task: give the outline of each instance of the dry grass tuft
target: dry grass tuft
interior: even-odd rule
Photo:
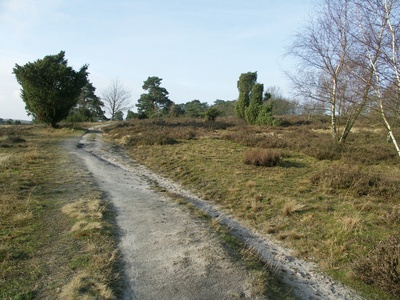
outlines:
[[[62,288],[60,296],[60,300],[74,300],[78,299],[87,300],[109,300],[116,299],[111,290],[107,286],[106,284],[100,282],[104,281],[97,276],[86,271],[82,271],[75,275],[69,283]]]
[[[355,230],[359,227],[360,227],[362,219],[358,216],[345,216],[347,217],[343,217],[340,221],[340,223],[344,232],[350,232]]]
[[[32,219],[33,218],[33,214],[32,211],[27,210],[27,211],[17,213],[13,215],[12,219],[13,223],[17,223]]]
[[[88,218],[95,219],[100,219],[102,218],[105,207],[101,204],[101,200],[94,198],[92,199],[82,199],[72,203],[63,206],[62,211],[65,214],[73,218],[80,220]]]
[[[279,165],[282,159],[282,153],[279,151],[267,149],[254,149],[245,152],[243,162],[248,165],[260,166],[269,167],[273,167]]]
[[[13,156],[9,154],[1,153],[0,154],[0,168],[8,168],[16,163],[15,162],[13,159]]]
[[[99,222],[83,220],[80,220],[73,225],[70,231],[73,232],[90,232],[94,230],[99,230],[103,227],[101,223]]]
[[[281,210],[282,215],[287,216],[289,216],[304,209],[305,207],[305,205],[298,204],[296,201],[292,200],[293,201],[285,202]]]
[[[1,194],[0,192],[0,216],[3,218],[7,215],[13,210],[13,206],[15,207],[18,202],[18,197],[17,193],[9,193],[3,190]]]

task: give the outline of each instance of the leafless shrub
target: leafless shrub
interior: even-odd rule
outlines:
[[[379,287],[395,297],[394,299],[399,299],[400,291],[400,236],[392,236],[386,240],[380,242],[367,256],[359,258],[354,264],[353,269],[359,278],[369,285],[374,285]]]
[[[250,165],[258,166],[271,167],[279,165],[282,159],[282,153],[279,151],[277,151],[269,149],[254,149],[248,151],[244,153],[244,163]]]

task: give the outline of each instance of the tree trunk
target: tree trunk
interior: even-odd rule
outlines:
[[[393,133],[392,128],[386,116],[383,104],[382,97],[378,98],[380,99],[379,102],[381,115],[384,122],[386,128],[388,132],[388,136],[390,136],[391,141],[394,145],[396,149],[398,155],[400,156],[400,148],[396,139]]]
[[[339,143],[343,144],[345,143],[350,132],[354,124],[358,117],[361,113],[365,106],[368,100],[368,96],[370,89],[371,88],[369,84],[365,88],[361,103],[358,105],[356,110],[354,114],[347,119],[345,127],[338,141]]]
[[[337,85],[335,80],[334,79],[333,83],[331,99],[330,103],[331,105],[331,134],[334,141],[337,141],[337,133],[336,114],[336,87]]]

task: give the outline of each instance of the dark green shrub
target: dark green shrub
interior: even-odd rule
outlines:
[[[274,117],[272,113],[272,104],[268,104],[260,107],[259,112],[256,119],[256,124],[261,125],[278,126],[279,124],[279,120]]]
[[[204,117],[206,121],[213,124],[216,120],[222,113],[222,112],[215,108],[211,107],[212,108],[207,109],[204,114]]]

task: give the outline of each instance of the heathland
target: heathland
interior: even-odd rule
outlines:
[[[220,118],[211,126],[200,119],[157,119],[114,122],[103,129],[106,140],[119,146],[135,160],[156,172],[179,183],[200,197],[217,205],[260,234],[270,236],[293,250],[294,255],[317,264],[327,274],[355,289],[368,299],[398,299],[400,293],[399,286],[400,172],[400,160],[380,124],[360,123],[354,128],[345,144],[332,143],[328,121],[323,117],[309,119],[298,117],[283,119],[280,126],[258,126],[244,124],[236,119]],[[115,231],[110,207],[102,200],[102,194],[89,179],[90,175],[71,164],[72,157],[63,150],[62,144],[69,139],[78,139],[85,132],[66,125],[58,130],[36,125],[9,125],[0,127],[0,179],[1,183],[0,208],[0,294],[2,298],[28,299],[54,296],[89,288],[106,299],[118,288],[118,260]]]
[[[148,120],[139,120],[117,123],[104,129],[107,138],[126,150],[131,157],[155,171],[180,183],[202,198],[218,205],[261,234],[270,235],[292,249],[297,256],[316,263],[324,271],[336,279],[360,291],[368,299],[392,299],[400,296],[398,281],[399,277],[400,182],[400,160],[380,124],[362,123],[355,127],[345,144],[338,144],[332,141],[328,119],[324,117],[309,119],[297,117],[282,119],[282,126],[251,126],[232,119],[220,119],[211,127],[200,119]]]

